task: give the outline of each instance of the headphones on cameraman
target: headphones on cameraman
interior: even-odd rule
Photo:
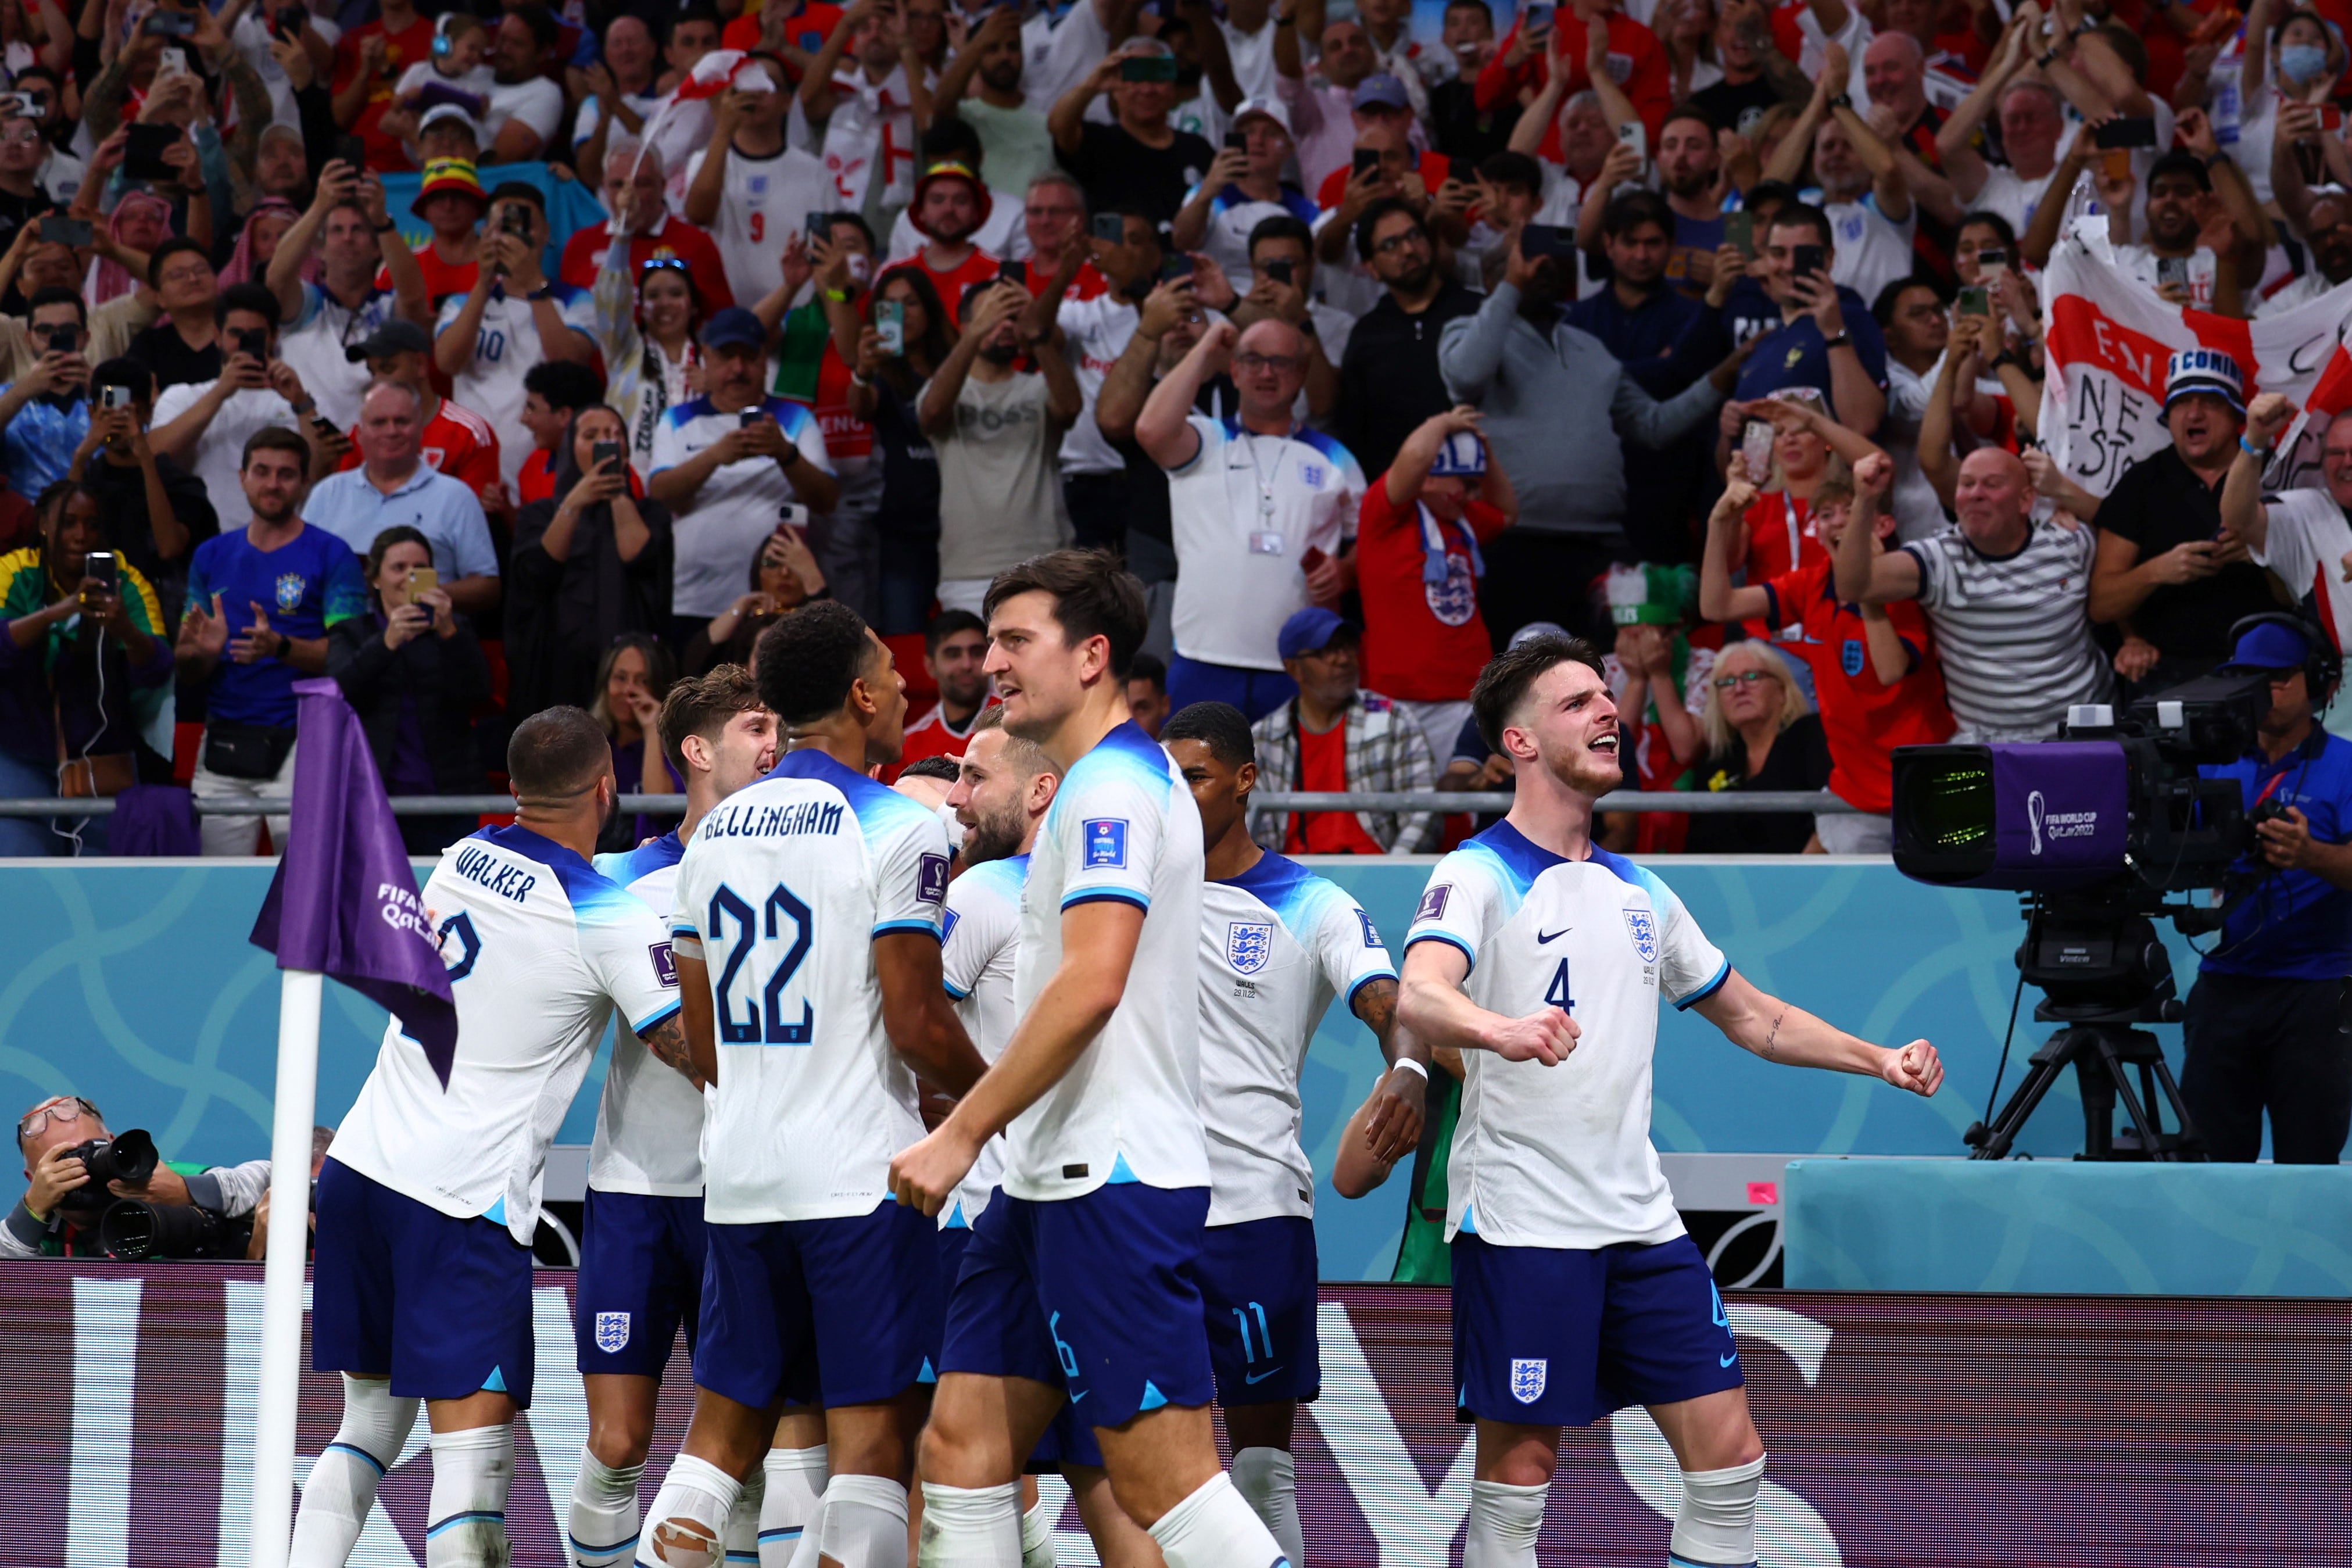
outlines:
[[[2303,669],[2315,716],[2325,710],[2335,695],[2344,674],[2344,658],[2323,629],[2308,616],[2295,612],[2261,612],[2242,617],[2231,626],[2226,637],[2232,655],[2241,638],[2263,624],[2276,625],[2294,633],[2303,642],[2306,650]]]

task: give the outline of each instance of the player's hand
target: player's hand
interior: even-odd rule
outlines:
[[[65,1195],[86,1185],[90,1178],[83,1162],[73,1154],[74,1144],[60,1144],[46,1153],[34,1168],[23,1203],[36,1218],[47,1220]]]
[[[1374,1159],[1390,1165],[1417,1149],[1425,1115],[1426,1079],[1423,1074],[1402,1066],[1391,1068],[1374,1089],[1370,1114],[1365,1125],[1365,1144]]]
[[[951,1120],[892,1158],[889,1170],[889,1189],[898,1201],[929,1216],[937,1216],[977,1158],[978,1148]]]
[[[1527,1017],[1503,1020],[1490,1032],[1485,1047],[1506,1061],[1535,1061],[1548,1067],[1557,1065],[1576,1048],[1580,1034],[1580,1026],[1564,1011],[1548,1007]]]
[[[1942,1085],[1944,1072],[1937,1052],[1930,1042],[1923,1038],[1915,1040],[1903,1047],[1885,1050],[1881,1059],[1880,1075],[1888,1083],[1925,1097],[1932,1097]]]

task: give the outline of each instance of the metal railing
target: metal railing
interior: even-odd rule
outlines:
[[[1601,798],[1596,808],[1604,812],[1663,812],[1705,814],[1803,813],[1823,815],[1855,814],[1856,807],[1827,792],[1617,792]],[[1264,791],[1254,795],[1255,804],[1266,809],[1311,813],[1339,811],[1473,813],[1505,813],[1515,798],[1507,792],[1454,793],[1431,791],[1327,793]],[[501,795],[392,796],[389,806],[397,816],[454,816],[509,815],[515,810],[512,797]],[[112,814],[117,805],[112,798],[63,800],[51,798],[0,799],[0,817],[79,818]],[[290,807],[290,797],[194,801],[196,815],[238,816],[284,815]],[[624,794],[619,798],[620,810],[642,816],[682,816],[687,806],[685,795]]]

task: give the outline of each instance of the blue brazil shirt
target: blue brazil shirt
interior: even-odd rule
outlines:
[[[2313,871],[2291,868],[2263,876],[2230,912],[2220,940],[2200,963],[2200,972],[2252,977],[2325,980],[2352,976],[2352,891],[2336,888]],[[2200,768],[2202,777],[2238,779],[2249,810],[2261,799],[2302,810],[2314,840],[2333,845],[2352,837],[2352,743],[2316,728],[2305,742],[2273,764],[2257,751],[2231,764]],[[2259,869],[2259,860],[2241,860],[2237,870]]]

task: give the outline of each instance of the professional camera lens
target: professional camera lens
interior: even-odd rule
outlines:
[[[100,1215],[99,1232],[100,1247],[110,1258],[124,1261],[141,1261],[152,1258],[198,1258],[220,1256],[224,1250],[228,1227],[223,1217],[199,1206],[173,1205],[157,1205],[128,1199],[116,1202]]]
[[[1994,794],[1991,769],[1984,761],[1958,760],[1925,776],[1905,804],[1920,847],[1941,852],[1965,851],[1981,846],[1991,838],[1994,823]]]
[[[108,1142],[92,1140],[79,1151],[89,1175],[92,1187],[101,1188],[117,1180],[135,1186],[150,1179],[159,1162],[158,1152],[151,1136],[143,1130],[132,1129]]]

